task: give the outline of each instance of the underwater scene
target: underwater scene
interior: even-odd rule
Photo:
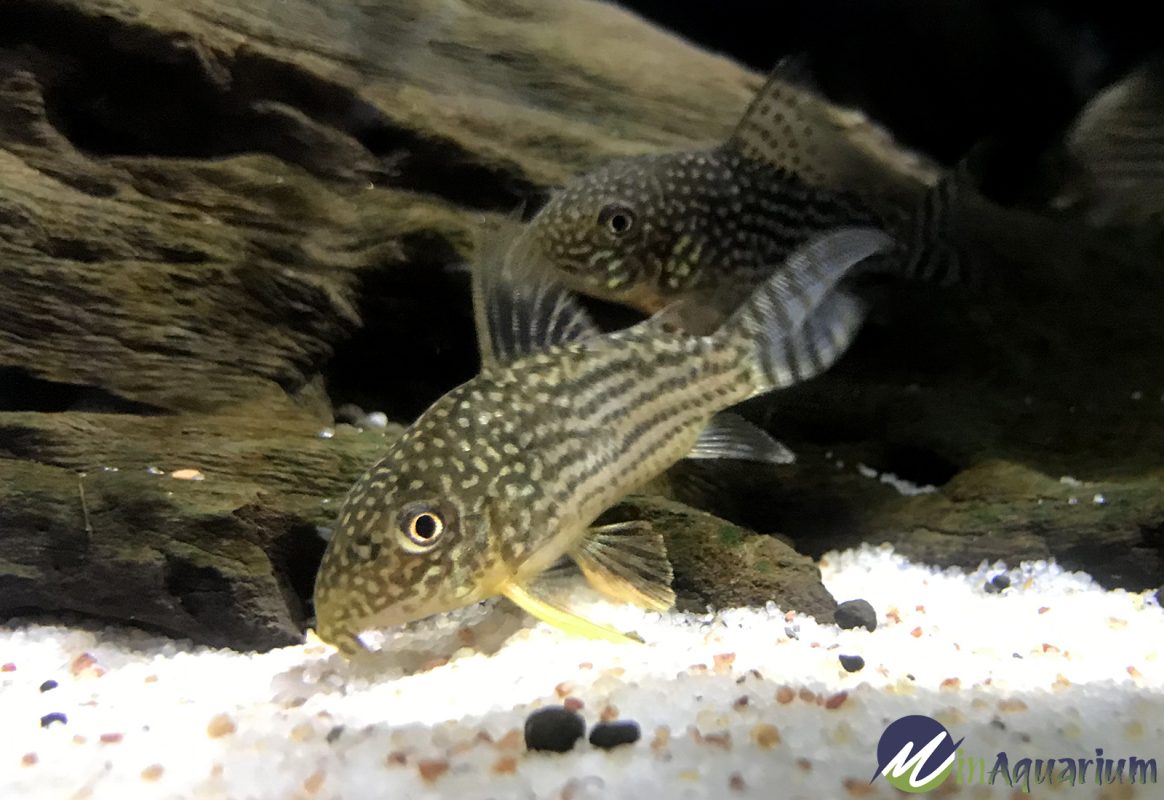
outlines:
[[[1147,4],[892,0],[789,0],[780,4],[578,0],[3,0],[0,4],[0,799],[715,798],[1164,798],[1164,245],[1164,42]]]

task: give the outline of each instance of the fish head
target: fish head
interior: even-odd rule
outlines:
[[[399,439],[387,456],[371,468],[354,484],[340,511],[337,527],[324,555],[316,581],[315,600],[318,636],[351,654],[359,649],[358,635],[363,631],[400,625],[467,605],[490,595],[488,578],[495,560],[491,556],[486,498],[451,482],[440,436],[427,435],[415,426]]]
[[[722,171],[708,164],[712,156],[692,152],[630,158],[612,162],[576,179],[554,195],[525,228],[522,239],[536,247],[542,259],[564,285],[577,292],[653,313],[698,285],[703,278],[702,264],[710,255],[703,216],[694,212],[695,207],[715,202],[723,184]]]

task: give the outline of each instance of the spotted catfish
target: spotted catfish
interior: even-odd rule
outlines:
[[[711,148],[618,159],[570,182],[528,223],[524,236],[539,247],[558,278],[573,290],[652,314],[679,297],[699,297],[729,311],[794,250],[819,233],[844,225],[875,225],[891,232],[899,244],[891,258],[879,260],[889,271],[942,284],[960,280],[964,250],[995,225],[995,212],[958,177],[906,150],[860,113],[833,105],[813,88],[800,61],[792,58],[778,65],[727,140]]]
[[[349,654],[358,651],[361,631],[402,624],[501,594],[543,621],[589,637],[624,640],[627,635],[584,618],[546,589],[545,572],[568,556],[594,588],[613,599],[659,610],[672,606],[671,572],[662,537],[643,522],[593,527],[599,514],[685,456],[785,461],[783,449],[741,419],[718,413],[752,396],[797,383],[827,368],[844,351],[863,319],[863,304],[836,286],[857,262],[891,248],[890,237],[874,229],[854,228],[831,233],[800,249],[719,328],[706,336],[686,332],[665,312],[624,331],[600,334],[571,294],[537,270],[523,270],[521,253],[490,257],[473,278],[483,364],[479,375],[440,398],[393,445],[389,453],[362,476],[348,494],[316,580],[317,634]]]

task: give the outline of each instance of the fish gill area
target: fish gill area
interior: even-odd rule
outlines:
[[[74,615],[136,625],[216,646],[261,650],[301,640],[324,538],[348,487],[415,415],[478,368],[467,275],[477,230],[523,206],[535,207],[555,185],[610,158],[716,142],[729,132],[763,77],[610,5],[519,0],[391,0],[354,10],[340,0],[239,4],[222,0],[8,0],[0,14],[0,616]],[[887,295],[849,353],[828,374],[749,404],[744,411],[798,453],[794,465],[680,467],[609,513],[612,518],[647,518],[666,535],[681,606],[780,604],[830,619],[834,605],[813,559],[833,548],[889,541],[899,553],[944,566],[1048,558],[1130,591],[1158,586],[1164,565],[1164,270],[1138,249],[1081,246],[1060,242],[1052,266],[1038,271],[1014,263],[979,291],[910,286]],[[338,413],[346,403],[385,413],[388,425]]]

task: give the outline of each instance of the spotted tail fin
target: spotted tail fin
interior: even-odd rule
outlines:
[[[761,285],[713,336],[727,346],[743,348],[750,364],[755,395],[793,385],[826,370],[847,348],[864,319],[864,305],[854,297],[835,288],[856,264],[871,256],[891,249],[894,241],[881,231],[871,228],[844,228],[817,238],[792,254],[774,276]]]

